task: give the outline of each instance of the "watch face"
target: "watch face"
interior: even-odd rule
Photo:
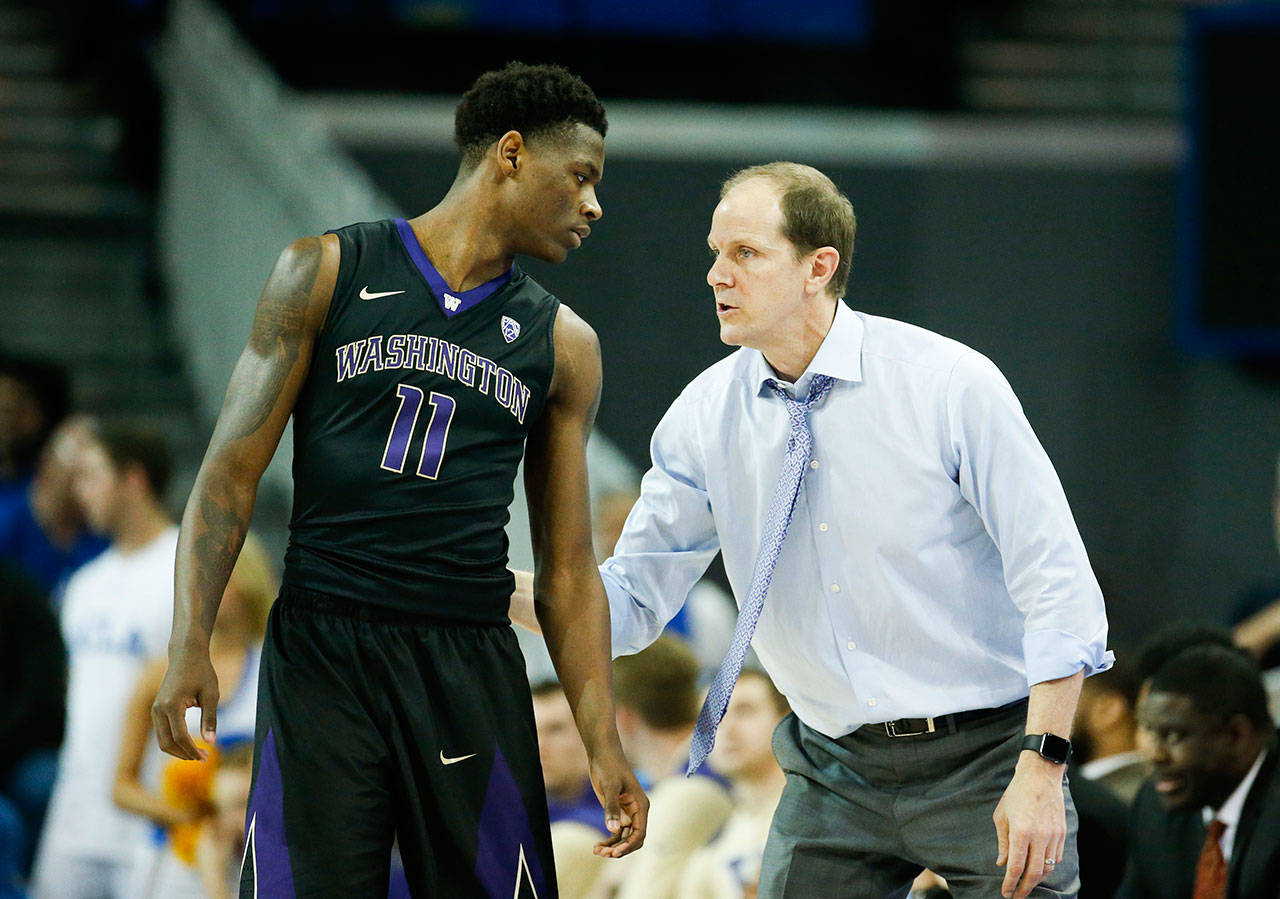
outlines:
[[[1042,743],[1039,753],[1048,760],[1060,764],[1065,764],[1070,756],[1071,745],[1069,741],[1053,734],[1046,733],[1041,735]]]
[[[1069,740],[1050,733],[1027,735],[1023,740],[1022,749],[1034,751],[1046,760],[1058,764],[1066,764],[1071,754],[1071,744]]]

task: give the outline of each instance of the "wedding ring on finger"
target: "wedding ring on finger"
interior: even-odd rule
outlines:
[[[1053,858],[1045,858],[1045,866],[1054,866],[1058,862]]]

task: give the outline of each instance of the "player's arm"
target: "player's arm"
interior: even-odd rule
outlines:
[[[529,434],[526,453],[525,482],[535,563],[534,602],[536,616],[589,756],[592,783],[605,810],[606,826],[614,836],[597,847],[597,853],[618,858],[640,847],[644,838],[649,803],[623,754],[615,722],[612,693],[609,612],[604,590],[594,559],[589,509],[586,447],[600,397],[601,367],[598,343],[591,327],[562,305],[554,327],[555,371],[545,410]]]
[[[249,340],[234,369],[215,429],[183,516],[176,557],[174,622],[169,647],[169,667],[151,712],[162,750],[183,759],[205,758],[188,733],[183,715],[190,706],[201,706],[204,740],[213,742],[218,698],[217,680],[209,660],[208,645],[220,600],[249,526],[260,477],[271,460],[309,368],[315,339],[327,313],[337,277],[339,246],[335,235],[296,240],[280,256],[259,299]]]

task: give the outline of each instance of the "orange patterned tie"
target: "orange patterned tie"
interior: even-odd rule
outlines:
[[[1197,865],[1193,899],[1225,899],[1228,866],[1221,849],[1220,840],[1227,827],[1223,822],[1214,818],[1209,825],[1207,835]]]

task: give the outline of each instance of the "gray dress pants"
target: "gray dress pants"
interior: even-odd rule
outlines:
[[[760,899],[884,899],[905,897],[915,876],[926,866],[945,878],[956,899],[998,899],[1006,868],[996,866],[997,842],[992,815],[1013,775],[1026,722],[1026,702],[933,733],[909,737],[890,737],[882,725],[866,725],[838,739],[826,737],[789,714],[774,732],[773,749],[788,779],[765,848],[759,891]],[[1077,815],[1068,789],[1063,785],[1068,833],[1065,856],[1030,895],[1073,899],[1079,888],[1076,842]]]

